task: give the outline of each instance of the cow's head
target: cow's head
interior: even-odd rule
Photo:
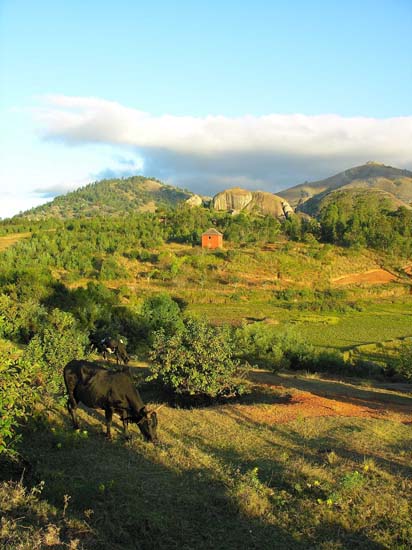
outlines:
[[[145,406],[140,410],[141,418],[137,422],[139,428],[145,440],[155,443],[158,441],[157,436],[157,423],[158,425],[157,415],[155,411],[148,411]]]

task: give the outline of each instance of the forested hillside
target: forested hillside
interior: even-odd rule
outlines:
[[[152,212],[159,207],[172,206],[189,198],[192,194],[188,191],[167,185],[155,179],[138,176],[134,176],[129,178],[104,180],[90,184],[77,190],[55,198],[52,202],[38,207],[22,214],[22,217],[32,220],[37,220],[52,217],[63,219],[72,218],[113,215],[117,216],[123,213],[143,212],[145,211]]]

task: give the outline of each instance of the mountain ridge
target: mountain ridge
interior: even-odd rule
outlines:
[[[285,198],[294,208],[309,213],[314,208],[309,208],[310,201],[314,202],[327,195],[337,190],[356,188],[371,189],[379,189],[392,195],[398,200],[402,201],[408,207],[412,202],[412,171],[397,168],[372,161],[370,161],[365,164],[351,168],[324,179],[297,185],[278,192],[279,196]],[[309,205],[305,206],[306,201]]]
[[[264,191],[252,191],[235,187],[223,190],[208,200],[188,190],[166,184],[155,178],[136,176],[119,179],[107,179],[91,183],[79,189],[57,197],[51,201],[15,216],[33,220],[52,218],[74,218],[100,216],[117,216],[137,212],[155,212],[158,208],[175,206],[184,202],[191,206],[205,206],[210,202],[215,209],[234,212],[242,210],[282,218],[286,217],[295,209],[313,216],[318,214],[324,201],[330,202],[337,191],[344,192],[353,199],[360,195],[355,190],[363,190],[380,199],[384,199],[395,208],[403,206],[409,209],[412,204],[412,171],[396,168],[375,162],[354,167],[324,179],[297,185],[275,193]]]

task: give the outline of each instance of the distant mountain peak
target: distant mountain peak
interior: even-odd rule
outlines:
[[[369,161],[365,164],[353,167],[325,179],[301,184],[279,192],[280,196],[284,197],[292,206],[309,213],[316,211],[324,197],[337,190],[345,190],[357,188],[368,190],[378,190],[385,192],[388,196],[392,195],[395,201],[400,204],[404,203],[409,208],[412,201],[412,172],[404,169],[395,168],[376,161]]]

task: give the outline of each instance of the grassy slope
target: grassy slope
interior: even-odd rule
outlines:
[[[15,244],[20,240],[24,238],[26,238],[30,236],[29,232],[25,233],[20,233],[12,234],[0,237],[0,252]]]
[[[256,385],[252,394],[237,405],[222,405],[196,410],[173,409],[165,406],[159,414],[160,447],[144,444],[139,435],[131,442],[123,443],[120,433],[112,444],[101,438],[102,416],[81,411],[84,432],[71,432],[66,412],[59,408],[49,414],[49,421],[32,427],[32,437],[23,452],[34,465],[33,476],[46,482],[41,498],[62,517],[65,494],[71,496],[65,515],[77,524],[77,535],[88,549],[181,548],[237,549],[242,548],[329,549],[357,548],[361,549],[406,548],[412,539],[410,465],[412,454],[412,427],[401,422],[396,412],[374,418],[360,418],[354,408],[354,417],[307,417],[299,412],[287,423],[270,422],[270,414],[298,407],[308,394],[329,395],[331,405],[353,401],[368,410],[384,396],[387,411],[395,410],[402,402],[409,410],[411,397],[344,384],[344,391],[338,383],[292,376],[273,378],[274,386]],[[148,400],[154,394],[141,393]],[[85,522],[83,534],[78,525]]]
[[[370,251],[350,251],[336,247],[290,244],[280,244],[275,250],[237,249],[230,259],[181,245],[168,246],[163,249],[171,255],[160,264],[156,262],[128,262],[128,268],[133,275],[131,280],[120,282],[116,285],[126,284],[130,290],[130,303],[138,296],[140,300],[146,295],[155,292],[166,291],[187,301],[188,311],[205,317],[216,323],[226,322],[237,325],[245,321],[261,320],[281,326],[291,326],[316,346],[345,350],[361,344],[384,341],[412,335],[412,298],[407,293],[409,288],[407,280],[385,285],[360,284],[342,287],[347,291],[346,302],[361,302],[362,311],[350,310],[343,312],[316,312],[285,309],[274,297],[274,292],[285,289],[308,289],[326,290],[334,286],[333,279],[347,274],[362,273],[386,264],[393,273],[399,266],[396,259],[385,258]],[[182,262],[179,273],[166,280],[150,278],[149,274],[157,270],[165,272],[176,258]]]
[[[112,444],[101,438],[102,416],[81,411],[84,432],[71,432],[66,412],[60,405],[49,411],[45,420],[34,419],[21,450],[32,466],[24,479],[30,487],[45,481],[41,494],[9,482],[0,483],[0,508],[5,518],[0,528],[0,545],[11,550],[38,547],[103,549],[202,548],[225,549],[251,548],[324,549],[409,549],[412,538],[411,505],[412,427],[406,420],[412,403],[409,396],[376,388],[355,387],[347,383],[284,375],[271,380],[259,378],[252,394],[240,403],[195,410],[172,409],[166,405],[159,413],[159,431],[163,447],[146,446],[139,436],[125,444],[119,435]],[[182,246],[167,247],[176,258],[194,257],[195,261],[184,260],[182,271],[168,281],[147,276],[159,263],[126,261],[133,275],[132,280],[109,282],[113,287],[130,286],[124,300],[137,306],[146,294],[164,289],[189,301],[189,309],[217,321],[239,322],[245,318],[269,318],[281,324],[292,324],[318,346],[335,345],[339,348],[411,334],[410,297],[381,297],[386,294],[397,294],[397,285],[379,288],[375,295],[366,286],[352,289],[353,297],[372,301],[363,311],[338,314],[286,310],[271,302],[273,290],[310,284],[325,289],[331,277],[379,266],[383,259],[369,252],[350,255],[340,249],[317,249],[296,245],[273,252],[241,250],[230,260]],[[148,389],[141,391],[146,401],[157,400],[159,395]],[[285,275],[279,280],[273,278],[279,267]],[[9,477],[9,467],[0,464],[4,476]],[[167,258],[159,268],[167,272]]]

